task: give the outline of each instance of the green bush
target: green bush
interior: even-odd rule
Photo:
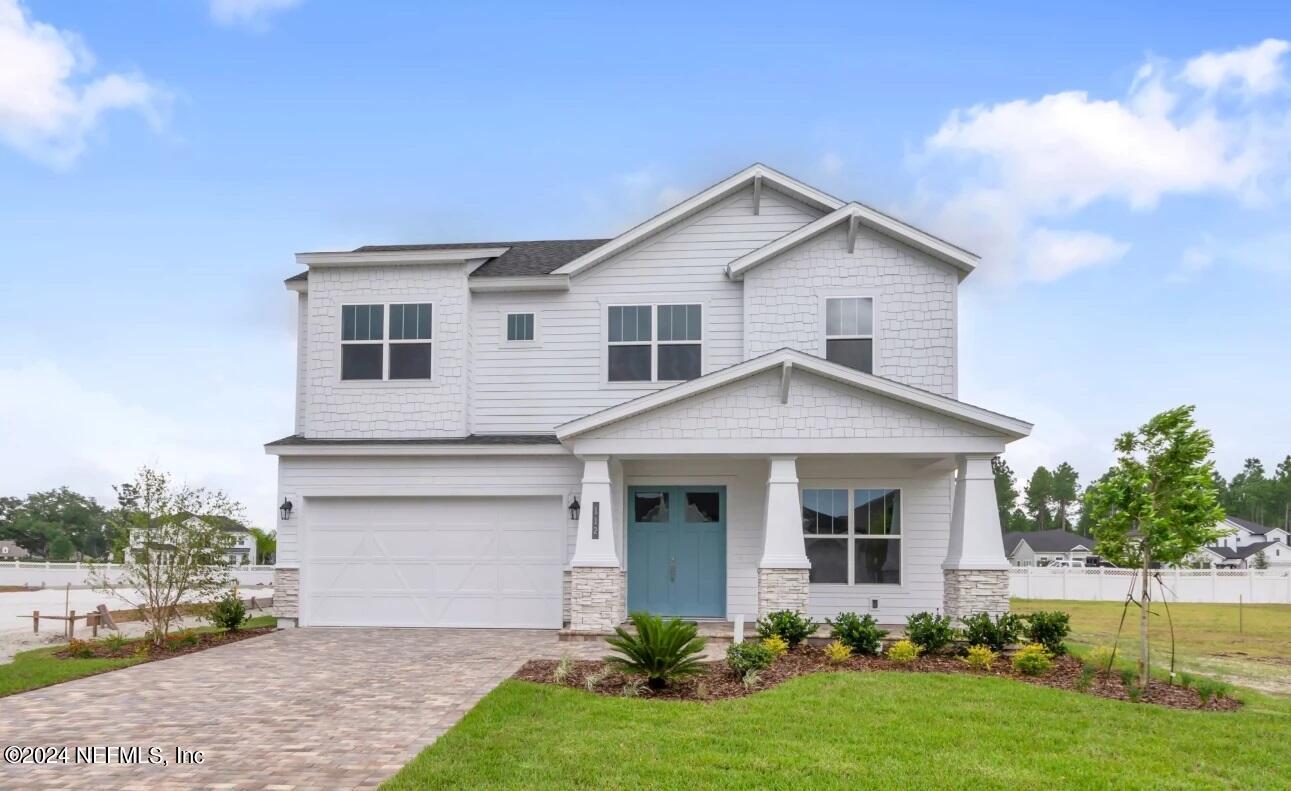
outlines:
[[[963,660],[971,669],[982,671],[986,671],[991,669],[995,661],[997,654],[988,647],[983,645],[973,645],[968,648],[965,656]]]
[[[1025,675],[1039,676],[1051,669],[1053,663],[1050,654],[1041,643],[1031,643],[1018,650],[1013,656],[1011,662],[1013,669]]]
[[[765,638],[775,635],[784,639],[790,649],[795,647],[818,630],[818,625],[811,619],[789,610],[782,610],[769,613],[757,621],[757,632],[760,637]]]
[[[696,625],[674,618],[667,621],[644,612],[635,612],[628,617],[636,629],[635,636],[620,626],[615,629],[616,635],[605,640],[620,656],[609,656],[605,661],[627,674],[644,676],[651,689],[661,689],[674,679],[703,672],[703,666],[698,658],[705,648],[706,639],[698,636]]]
[[[79,658],[86,659],[94,657],[94,652],[93,647],[89,642],[79,639],[73,638],[68,641],[66,650],[68,655],[74,658]]]
[[[902,664],[906,664],[914,662],[922,651],[921,647],[909,639],[903,639],[892,644],[887,651],[887,656],[893,661]]]
[[[1194,680],[1194,687],[1204,704],[1211,699],[1218,701],[1221,697],[1227,696],[1232,690],[1232,686],[1224,682],[1215,679],[1199,677]]]
[[[746,641],[741,643],[731,645],[727,652],[726,659],[726,664],[741,680],[751,672],[761,670],[771,665],[775,657],[771,649],[759,642]]]
[[[119,654],[125,650],[129,643],[128,639],[119,633],[113,633],[104,637],[101,642],[110,653],[114,655]]]
[[[833,664],[840,664],[848,660],[853,655],[853,651],[852,647],[841,641],[836,639],[828,644],[825,649],[825,654],[828,661]]]
[[[836,618],[828,622],[831,626],[835,638],[852,648],[855,653],[866,655],[876,655],[880,652],[882,637],[886,635],[887,631],[879,629],[873,617],[868,614],[860,616],[852,612],[839,613]]]
[[[239,630],[247,620],[247,611],[236,588],[234,588],[213,604],[208,617],[212,624],[219,628],[232,632]]]
[[[1003,650],[1007,645],[1016,643],[1022,632],[1022,621],[1013,613],[1004,613],[993,618],[988,613],[982,612],[963,618],[965,638],[970,645],[985,645],[997,653]]]
[[[1070,631],[1069,620],[1069,615],[1061,611],[1038,611],[1025,616],[1026,625],[1025,630],[1026,636],[1030,641],[1043,645],[1049,653],[1055,656],[1060,656],[1067,652],[1064,641]]]
[[[950,616],[941,616],[928,612],[920,612],[907,617],[906,630],[907,638],[924,652],[929,653],[939,651],[951,643],[954,638],[954,632]]]

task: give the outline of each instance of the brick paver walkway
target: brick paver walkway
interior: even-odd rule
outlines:
[[[300,629],[284,631],[177,658],[147,664],[0,699],[0,746],[14,745],[161,748],[166,766],[79,765],[37,766],[0,763],[0,789],[326,789],[375,788],[452,725],[484,695],[531,657],[604,656],[604,643],[560,643],[553,632],[497,630]],[[203,752],[201,765],[175,765],[175,747]]]

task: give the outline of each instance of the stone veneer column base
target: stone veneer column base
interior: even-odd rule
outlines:
[[[616,567],[573,567],[570,576],[570,630],[577,632],[611,632],[625,620],[625,588],[623,571]]]
[[[294,627],[297,623],[299,615],[298,605],[299,593],[299,570],[294,568],[275,568],[273,582],[274,589],[273,602],[273,613],[278,619],[278,627],[283,628]]]
[[[758,573],[758,616],[761,617],[772,611],[788,610],[806,614],[809,594],[809,570],[796,568],[759,568]]]
[[[966,616],[981,612],[999,615],[1009,611],[1009,571],[997,569],[986,570],[960,569],[944,569],[943,573],[944,581],[944,613],[957,622]]]

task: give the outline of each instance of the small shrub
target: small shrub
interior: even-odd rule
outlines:
[[[123,652],[129,644],[129,640],[119,633],[115,633],[105,636],[101,642],[108,651],[115,655]]]
[[[760,681],[761,671],[759,670],[752,670],[744,675],[741,681],[746,690],[751,690],[757,687]]]
[[[1144,691],[1135,683],[1130,684],[1125,686],[1125,691],[1130,701],[1135,703],[1140,702]]]
[[[701,699],[705,699],[709,697],[709,692],[707,684],[702,680],[696,683],[695,694],[696,698]]]
[[[196,646],[201,642],[200,636],[192,631],[186,630],[167,635],[165,642],[167,648],[171,650],[179,650]]]
[[[783,637],[776,635],[772,635],[761,640],[761,644],[771,652],[773,660],[783,655],[789,650],[789,646]]]
[[[630,676],[625,679],[624,684],[620,691],[620,695],[624,697],[639,697],[645,686],[645,683],[640,677]]]
[[[726,664],[739,678],[743,678],[750,672],[759,671],[771,665],[776,656],[769,647],[762,643],[748,641],[731,645],[727,652],[726,659]]]
[[[1226,683],[1215,679],[1201,677],[1194,680],[1194,688],[1199,695],[1203,704],[1213,699],[1217,701],[1222,697],[1226,696],[1231,692],[1232,686]]]
[[[1026,636],[1030,641],[1043,645],[1048,652],[1055,656],[1060,656],[1066,653],[1065,639],[1070,632],[1069,617],[1067,613],[1059,611],[1038,611],[1025,616],[1026,626]]]
[[[94,657],[94,652],[93,647],[89,642],[73,638],[68,643],[66,651],[70,657],[77,658],[86,659]]]
[[[247,619],[247,612],[238,592],[236,586],[212,605],[208,618],[213,625],[230,632],[235,632],[243,626]]]
[[[1179,684],[1182,688],[1187,689],[1191,688],[1195,682],[1194,678],[1190,673],[1184,672],[1179,675]]]
[[[981,671],[986,671],[990,670],[994,663],[997,656],[996,652],[983,645],[973,645],[968,648],[965,656],[963,660],[971,669]]]
[[[1083,692],[1088,691],[1097,672],[1092,666],[1084,665],[1081,669],[1080,674],[1076,681],[1076,689]]]
[[[970,645],[984,645],[998,653],[1008,645],[1016,642],[1022,631],[1022,621],[1012,613],[1004,613],[993,618],[987,613],[981,612],[963,619],[965,637]]]
[[[584,680],[584,685],[588,692],[594,692],[597,686],[609,677],[612,671],[607,666],[587,676]]]
[[[696,625],[675,618],[665,621],[659,617],[641,611],[628,616],[636,629],[635,636],[620,626],[615,629],[616,635],[605,640],[620,656],[609,656],[606,661],[626,673],[644,676],[651,689],[661,689],[671,681],[680,677],[702,673],[704,668],[698,657],[704,650],[706,639],[698,636]]]
[[[564,685],[573,669],[573,660],[572,656],[568,654],[564,654],[557,663],[552,673],[553,681],[557,684]]]
[[[1120,668],[1119,676],[1123,686],[1127,688],[1136,686],[1136,672],[1131,668]]]
[[[782,610],[769,613],[757,621],[757,633],[763,639],[773,636],[782,637],[790,650],[817,631],[819,625],[809,618],[789,610]]]
[[[954,638],[954,631],[950,617],[937,615],[929,612],[921,612],[908,616],[906,624],[906,633],[908,640],[927,653],[931,653],[939,651],[951,643]]]
[[[854,652],[864,655],[876,655],[880,652],[882,638],[888,632],[879,629],[873,617],[868,614],[860,616],[852,612],[843,612],[829,622],[832,628],[834,637],[850,647]]]
[[[1084,664],[1089,667],[1100,673],[1106,674],[1111,672],[1114,657],[1114,651],[1111,646],[1103,645],[1099,645],[1090,650],[1084,659]]]
[[[849,659],[853,655],[853,650],[851,646],[837,639],[828,644],[825,649],[825,654],[828,661],[834,664],[839,664]]]
[[[903,639],[893,644],[888,648],[887,655],[892,661],[902,664],[908,664],[914,662],[918,657],[923,649],[911,640],[907,639]]]
[[[1039,643],[1030,643],[1016,652],[1011,659],[1011,663],[1014,670],[1025,675],[1034,676],[1042,675],[1050,670],[1053,664],[1051,656],[1045,646]]]

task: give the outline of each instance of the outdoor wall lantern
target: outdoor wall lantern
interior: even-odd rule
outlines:
[[[578,521],[581,507],[576,495],[571,497],[571,501],[568,507],[569,516],[572,521]]]
[[[293,508],[292,502],[285,497],[283,502],[279,508],[282,521],[286,521],[290,519]]]

